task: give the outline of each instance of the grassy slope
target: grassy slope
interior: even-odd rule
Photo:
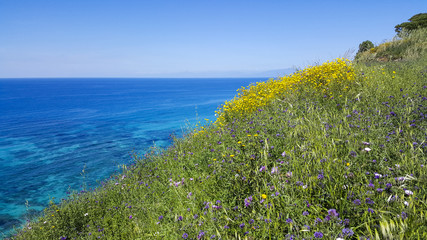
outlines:
[[[152,153],[137,159],[136,164],[124,169],[123,175],[117,176],[95,191],[75,196],[59,205],[53,204],[38,221],[29,223],[13,239],[183,239],[212,238],[233,239],[308,239],[313,238],[334,239],[339,237],[348,239],[369,238],[425,239],[427,235],[426,176],[427,88],[426,56],[421,59],[401,62],[360,64],[355,66],[355,77],[345,92],[337,87],[326,95],[314,88],[305,87],[278,97],[273,101],[255,111],[219,124],[207,126],[199,134],[189,133],[185,138],[175,139],[173,146],[165,150],[152,148]]]

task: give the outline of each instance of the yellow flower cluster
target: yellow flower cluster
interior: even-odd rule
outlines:
[[[223,126],[226,122],[228,117],[240,117],[253,112],[267,105],[272,101],[282,96],[298,90],[298,89],[307,87],[319,90],[330,96],[332,93],[331,89],[341,88],[337,90],[343,91],[348,88],[347,84],[355,79],[355,72],[350,61],[345,59],[337,59],[331,62],[327,62],[321,65],[308,67],[293,74],[263,82],[258,82],[247,87],[240,88],[236,97],[230,101],[226,101],[224,105],[216,112],[218,117],[216,123]]]

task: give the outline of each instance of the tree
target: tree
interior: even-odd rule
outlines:
[[[374,48],[374,44],[371,41],[367,40],[363,42],[359,45],[359,48],[358,53],[364,52],[371,49],[372,48]]]
[[[409,31],[414,30],[420,28],[427,28],[427,13],[420,13],[413,16],[409,19],[409,22],[404,22],[395,26],[395,31],[399,34],[403,31]]]

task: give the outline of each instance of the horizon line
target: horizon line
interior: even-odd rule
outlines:
[[[252,77],[239,77],[231,76],[229,77],[0,77],[0,81],[2,79],[218,79],[239,78],[274,78],[272,77],[262,76],[256,77],[250,76]]]

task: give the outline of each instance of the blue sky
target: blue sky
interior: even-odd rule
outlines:
[[[344,56],[347,51],[356,50],[362,41],[369,40],[377,44],[395,37],[394,26],[421,12],[427,12],[427,0],[387,1],[319,1],[299,1],[247,0],[241,1],[225,0],[165,1],[159,0],[0,0],[0,78],[23,77],[235,77],[260,76],[285,73],[284,69],[305,66]]]

